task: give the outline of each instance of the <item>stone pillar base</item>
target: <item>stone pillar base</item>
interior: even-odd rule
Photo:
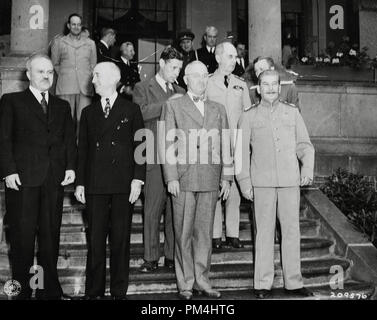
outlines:
[[[26,72],[25,64],[28,57],[22,56],[9,56],[0,58],[0,96],[6,93],[21,91],[25,90],[28,86],[29,82],[26,76]]]

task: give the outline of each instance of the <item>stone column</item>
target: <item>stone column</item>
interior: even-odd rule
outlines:
[[[360,27],[360,48],[363,48],[365,46],[369,48],[368,54],[372,58],[376,57],[377,53],[377,41],[375,35],[375,31],[377,27],[377,4],[375,1],[371,1],[361,0],[360,3],[359,19]]]
[[[281,63],[282,49],[281,11],[281,0],[249,0],[249,28],[250,26],[249,35],[249,56],[251,62],[258,56],[271,56],[277,63]]]
[[[12,0],[12,13],[11,36],[10,43],[11,41],[11,55],[27,56],[36,52],[47,52],[48,40],[48,31],[49,9],[49,0]]]

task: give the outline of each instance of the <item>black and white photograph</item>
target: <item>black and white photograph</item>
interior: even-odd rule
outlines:
[[[66,301],[79,305],[96,301],[126,301],[136,319],[187,319],[206,316],[237,320],[249,303],[292,301],[377,301],[377,0],[0,0],[0,301]]]

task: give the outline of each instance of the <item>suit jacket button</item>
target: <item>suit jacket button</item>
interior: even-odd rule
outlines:
[[[112,142],[112,145],[115,146],[117,144],[114,142]]]
[[[97,149],[98,148],[99,148],[100,145],[98,141],[96,144]]]

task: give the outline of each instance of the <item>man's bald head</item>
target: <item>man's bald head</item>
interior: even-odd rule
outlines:
[[[114,63],[110,62],[103,62],[96,65],[93,72],[93,83],[95,87],[97,93],[102,97],[106,96],[107,97],[111,96],[116,90],[117,85],[121,79],[121,75],[120,70]]]
[[[236,65],[237,51],[233,44],[232,44],[228,42],[224,42],[219,44],[216,48],[216,59],[219,65],[219,69],[223,74],[227,75],[231,74],[234,70]]]
[[[207,87],[208,79],[208,71],[206,66],[202,62],[198,61],[194,61],[186,66],[184,80],[187,85],[189,91],[196,95],[201,96],[204,94]]]

